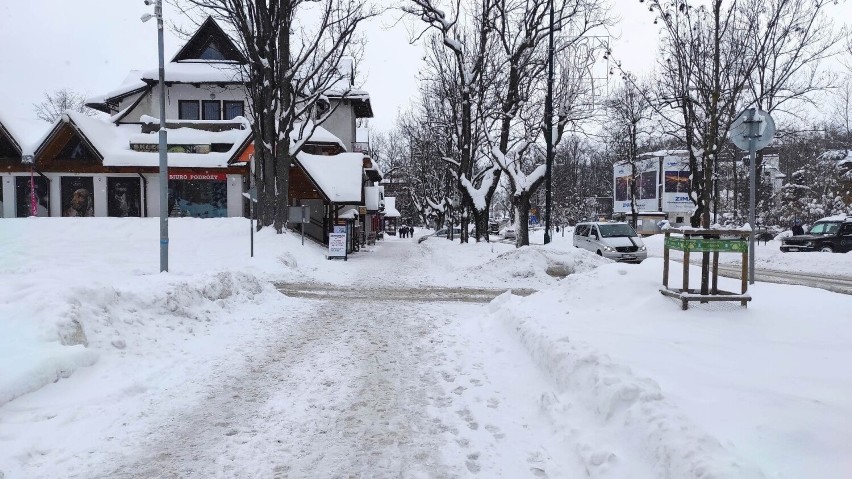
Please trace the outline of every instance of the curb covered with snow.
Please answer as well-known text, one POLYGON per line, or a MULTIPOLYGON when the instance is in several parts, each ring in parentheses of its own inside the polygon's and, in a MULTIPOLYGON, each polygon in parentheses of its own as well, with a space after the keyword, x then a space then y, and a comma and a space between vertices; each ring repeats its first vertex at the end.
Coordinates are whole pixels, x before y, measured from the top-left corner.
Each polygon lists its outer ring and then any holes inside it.
MULTIPOLYGON (((765 478, 761 472, 737 458, 716 440, 689 422, 663 394, 659 385, 652 380, 636 377, 629 368, 615 363, 607 356, 596 351, 584 344, 566 337, 554 340, 543 331, 533 326, 524 318, 522 301, 535 301, 535 295, 525 299, 513 296, 508 292, 493 300, 489 307, 490 313, 516 334, 538 365, 552 377, 559 387, 560 396, 570 396, 592 411, 600 421, 614 425, 633 438, 636 446, 642 449, 659 473, 659 477, 682 478, 765 478)), ((605 467, 606 461, 615 459, 593 454, 583 458, 588 467, 605 467)), ((559 402, 572 403, 558 400, 546 402, 543 407, 558 422, 559 402)))

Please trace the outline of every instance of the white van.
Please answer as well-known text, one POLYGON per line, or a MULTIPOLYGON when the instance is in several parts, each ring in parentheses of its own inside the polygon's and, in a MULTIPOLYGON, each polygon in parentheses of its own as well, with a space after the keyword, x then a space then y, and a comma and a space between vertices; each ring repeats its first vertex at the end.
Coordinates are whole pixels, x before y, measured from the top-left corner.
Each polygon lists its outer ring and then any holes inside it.
POLYGON ((619 261, 640 263, 647 258, 647 248, 634 230, 629 224, 622 222, 586 222, 577 224, 574 230, 573 245, 578 248, 582 248, 613 260, 619 261))

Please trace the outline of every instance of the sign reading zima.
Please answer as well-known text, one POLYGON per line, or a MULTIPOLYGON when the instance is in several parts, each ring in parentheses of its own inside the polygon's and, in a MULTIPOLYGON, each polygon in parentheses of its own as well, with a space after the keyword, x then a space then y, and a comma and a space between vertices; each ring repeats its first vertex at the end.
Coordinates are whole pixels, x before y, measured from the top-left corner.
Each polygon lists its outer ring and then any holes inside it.
POLYGON ((659 158, 654 157, 636 161, 635 168, 628 163, 615 165, 614 170, 613 196, 614 200, 613 211, 617 213, 626 212, 631 212, 632 194, 635 183, 636 205, 636 211, 659 211, 658 189, 659 183, 659 158))
POLYGON ((666 212, 692 212, 694 205, 689 196, 690 186, 690 180, 689 161, 687 157, 668 156, 663 158, 662 164, 663 174, 663 199, 662 210, 666 212))
POLYGON ((707 239, 697 238, 692 238, 688 239, 675 237, 669 237, 665 239, 665 246, 671 249, 683 251, 696 252, 738 252, 742 253, 748 251, 748 244, 747 240, 741 239, 717 239, 713 238, 707 239))

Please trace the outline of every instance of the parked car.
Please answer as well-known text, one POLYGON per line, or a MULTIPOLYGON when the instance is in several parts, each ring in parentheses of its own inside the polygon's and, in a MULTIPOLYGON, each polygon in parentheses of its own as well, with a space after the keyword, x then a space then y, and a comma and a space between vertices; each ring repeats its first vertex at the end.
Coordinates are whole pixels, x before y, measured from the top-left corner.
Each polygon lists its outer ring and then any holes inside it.
MULTIPOLYGON (((442 228, 433 233, 432 236, 449 237, 450 229, 448 228, 442 228)), ((452 232, 453 238, 458 238, 461 234, 461 228, 457 227, 453 227, 452 232)))
POLYGON ((852 218, 844 215, 823 218, 814 223, 808 232, 803 235, 790 236, 782 239, 780 250, 784 252, 810 251, 833 252, 843 253, 852 251, 852 218))
POLYGON ((513 225, 512 227, 511 225, 500 230, 499 234, 505 238, 506 239, 516 239, 516 232, 513 225))
POLYGON ((629 224, 622 222, 586 222, 577 224, 574 229, 573 245, 578 248, 582 248, 604 257, 618 261, 640 263, 647 258, 647 249, 639 236, 629 224))

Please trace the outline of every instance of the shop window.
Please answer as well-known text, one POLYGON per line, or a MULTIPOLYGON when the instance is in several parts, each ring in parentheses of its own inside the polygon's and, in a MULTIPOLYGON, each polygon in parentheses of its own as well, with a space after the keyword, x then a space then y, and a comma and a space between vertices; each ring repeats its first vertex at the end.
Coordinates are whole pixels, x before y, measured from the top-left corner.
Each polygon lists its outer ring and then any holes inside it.
POLYGON ((179 120, 200 120, 200 115, 199 102, 194 100, 179 100, 179 120))
POLYGON ((169 217, 193 217, 204 218, 227 217, 227 180, 221 180, 169 180, 168 184, 169 194, 169 217))
POLYGON ((94 186, 93 177, 78 177, 62 177, 60 183, 60 190, 62 205, 62 217, 94 217, 94 186))
POLYGON ((45 217, 49 216, 49 184, 46 178, 42 176, 15 176, 16 200, 16 217, 27 217, 33 215, 32 206, 32 200, 35 199, 35 214, 41 217, 45 217), (32 192, 32 186, 34 186, 35 195, 32 192))
POLYGON ((235 118, 240 116, 244 116, 244 101, 223 101, 223 107, 224 113, 223 120, 231 120, 235 118))
POLYGON ((107 198, 108 216, 113 217, 141 217, 141 191, 139 178, 113 178, 107 178, 107 198))
POLYGON ((202 102, 202 120, 221 120, 221 103, 217 100, 206 100, 202 102))

